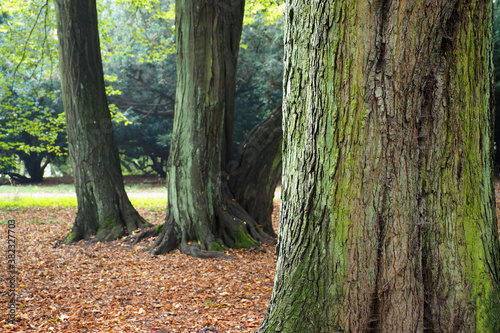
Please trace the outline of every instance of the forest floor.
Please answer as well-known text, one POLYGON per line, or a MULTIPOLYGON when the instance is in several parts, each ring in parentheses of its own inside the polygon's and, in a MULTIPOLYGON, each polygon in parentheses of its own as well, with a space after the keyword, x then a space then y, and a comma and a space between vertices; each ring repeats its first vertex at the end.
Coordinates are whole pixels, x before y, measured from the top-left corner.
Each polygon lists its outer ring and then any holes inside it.
MULTIPOLYGON (((5 332, 164 332, 253 332, 258 328, 267 307, 273 286, 276 258, 274 246, 264 245, 261 250, 231 250, 232 259, 196 259, 175 251, 166 255, 154 256, 144 251, 156 238, 152 238, 132 246, 122 240, 92 245, 81 242, 71 246, 53 247, 55 243, 70 232, 76 213, 76 207, 0 207, 0 250, 2 259, 0 277, 0 331, 5 332), (7 234, 7 220, 15 220, 16 249, 16 325, 8 326, 8 279, 12 274, 6 270, 7 234)), ((46 184, 28 187, 19 187, 13 192, 11 187, 0 186, 0 193, 4 196, 74 195, 70 188, 60 187, 50 188, 55 185, 50 179, 46 184)), ((125 181, 130 196, 145 196, 164 195, 162 180, 150 179, 138 187, 130 178, 125 181)), ((163 223, 166 212, 165 206, 138 207, 140 214, 153 224, 163 223)), ((279 202, 275 200, 274 223, 278 222, 279 202)))
MULTIPOLYGON (((16 276, 16 326, 7 326, 9 298, 7 294, 9 273, 5 268, 7 263, 0 263, 0 331, 4 332, 157 332, 255 332, 263 317, 271 295, 275 270, 276 257, 274 246, 264 245, 261 250, 230 250, 234 259, 196 259, 175 251, 166 255, 153 256, 143 250, 155 241, 155 237, 132 246, 122 240, 92 245, 81 242, 76 245, 53 247, 55 243, 69 233, 76 213, 76 207, 0 207, 0 251, 5 262, 7 249, 7 220, 16 220, 16 265, 18 272, 16 276)), ((0 187, 0 196, 75 195, 70 187, 60 187, 69 182, 58 179, 33 187, 0 187)), ((143 197, 164 195, 164 183, 159 179, 129 177, 126 182, 129 195, 143 197)), ((138 207, 140 214, 153 224, 163 223, 167 209, 162 206, 138 207)), ((279 217, 279 200, 275 200, 273 220, 276 229, 279 217)), ((496 180, 495 185, 497 207, 500 207, 500 181, 496 180)))

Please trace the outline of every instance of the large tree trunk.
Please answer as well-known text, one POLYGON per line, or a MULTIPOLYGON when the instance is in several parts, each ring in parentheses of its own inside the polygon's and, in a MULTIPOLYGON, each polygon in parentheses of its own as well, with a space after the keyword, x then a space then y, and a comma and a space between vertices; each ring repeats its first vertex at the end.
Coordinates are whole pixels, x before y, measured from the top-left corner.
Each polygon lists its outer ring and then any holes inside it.
POLYGON ((230 188, 236 200, 254 219, 262 230, 268 234, 276 237, 272 224, 273 201, 276 187, 281 178, 282 164, 282 106, 280 103, 276 108, 271 115, 255 127, 241 146, 238 156, 231 169, 230 182, 230 188))
POLYGON ((65 110, 69 149, 74 176, 78 205, 78 212, 72 231, 64 240, 67 244, 82 239, 88 240, 91 236, 96 235, 94 241, 112 240, 138 229, 149 225, 137 212, 131 204, 124 189, 117 148, 115 142, 111 119, 106 98, 99 42, 96 6, 95 0, 55 0, 58 24, 59 51, 63 100, 65 110))
POLYGON ((190 255, 201 257, 220 256, 221 252, 213 251, 228 247, 244 247, 257 246, 257 241, 264 241, 272 239, 259 228, 256 223, 233 199, 227 184, 227 168, 231 157, 236 67, 244 8, 244 0, 176 0, 176 13, 177 84, 175 112, 171 146, 168 165, 167 187, 168 193, 167 219, 161 234, 151 248, 151 252, 156 254, 165 253, 177 248, 190 255))
POLYGON ((428 1, 315 1, 311 3, 289 0, 286 8, 284 106, 284 143, 282 209, 279 237, 277 270, 273 295, 260 332, 498 332, 500 256, 492 179, 492 111, 491 2, 458 0, 428 1))

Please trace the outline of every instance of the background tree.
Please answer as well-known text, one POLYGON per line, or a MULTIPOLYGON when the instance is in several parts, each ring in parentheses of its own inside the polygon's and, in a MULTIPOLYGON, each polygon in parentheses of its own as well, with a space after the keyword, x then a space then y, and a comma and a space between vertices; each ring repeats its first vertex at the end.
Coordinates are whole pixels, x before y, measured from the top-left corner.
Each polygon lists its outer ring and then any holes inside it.
POLYGON ((167 189, 169 194, 166 223, 157 241, 153 245, 150 251, 156 254, 168 252, 176 248, 191 255, 200 257, 221 255, 221 253, 209 250, 219 250, 225 247, 246 247, 255 246, 258 241, 268 241, 272 239, 260 229, 255 222, 233 199, 227 184, 228 168, 232 153, 232 146, 236 68, 244 10, 244 0, 210 1, 191 1, 177 0, 176 6, 177 89, 173 131, 170 155, 168 165, 167 189))
POLYGON ((65 152, 65 145, 64 121, 62 117, 62 104, 59 91, 59 81, 55 78, 57 63, 57 45, 51 34, 51 26, 54 24, 50 4, 46 1, 21 2, 17 1, 4 1, 0 10, 1 17, 0 24, 0 145, 0 173, 9 175, 19 182, 42 182, 44 169, 51 160, 65 152), (23 167, 27 176, 22 173, 23 167))
MULTIPOLYGON (((113 81, 108 82, 118 94, 109 95, 108 99, 127 118, 126 122, 115 123, 115 132, 122 161, 128 169, 165 175, 163 162, 167 160, 171 137, 176 83, 176 66, 173 5, 163 1, 160 5, 151 0, 131 4, 110 2, 101 10, 101 15, 108 23, 105 30, 114 38, 107 38, 103 44, 105 56, 105 72, 113 81), (120 24, 110 22, 128 22, 125 28, 120 24), (164 53, 159 53, 156 48, 162 46, 164 53)), ((238 66, 235 98, 233 156, 254 126, 266 118, 277 104, 281 102, 282 58, 283 53, 281 16, 273 9, 277 5, 258 1, 251 1, 245 9, 247 21, 243 27, 241 47, 238 53, 238 66)))
POLYGON ((272 225, 273 202, 276 186, 281 179, 282 113, 281 109, 283 65, 283 34, 281 8, 278 2, 262 1, 248 1, 245 6, 245 16, 242 37, 242 46, 239 50, 235 100, 234 142, 234 159, 231 163, 229 185, 234 198, 256 222, 266 234, 277 237, 272 225))
POLYGON ((0 152, 0 157, 3 161, 0 165, 0 173, 6 174, 16 181, 22 183, 35 183, 43 181, 44 171, 48 164, 56 157, 65 154, 66 148, 66 139, 64 129, 64 121, 62 111, 62 103, 59 97, 55 97, 54 90, 51 86, 46 90, 40 87, 34 88, 28 83, 22 87, 15 88, 16 93, 11 93, 2 100, 3 111, 0 115, 0 131, 3 135, 2 142, 4 147, 0 152), (22 167, 29 176, 23 176, 18 160, 22 162, 22 167), (16 95, 22 91, 24 96, 16 95))
MULTIPOLYGON (((173 1, 143 0, 99 0, 97 4, 106 89, 123 170, 128 173, 155 173, 164 177, 172 129, 176 76, 176 68, 173 1)), ((0 129, 1 150, 0 167, 4 173, 17 173, 19 179, 30 181, 35 178, 26 173, 26 165, 38 173, 49 160, 51 171, 67 173, 71 169, 67 165, 65 156, 56 155, 65 152, 65 138, 58 69, 56 30, 53 3, 42 0, 23 2, 15 0, 5 0, 2 4, 3 15, 0 25, 0 66, 0 99, 4 109, 0 115, 4 120, 0 129), (57 143, 50 140, 56 132, 57 143), (42 126, 44 131, 34 131, 42 126), (24 166, 19 162, 25 160, 24 166)), ((237 73, 234 124, 234 158, 239 147, 254 126, 267 117, 281 99, 282 59, 282 36, 281 7, 277 1, 252 0, 247 2, 237 73)))
POLYGON ((281 104, 279 104, 271 115, 252 130, 245 141, 241 146, 236 160, 232 163, 229 185, 234 198, 267 234, 276 237, 272 222, 273 203, 276 186, 281 179, 282 165, 282 115, 281 104))
POLYGON ((168 156, 172 126, 175 95, 175 51, 173 2, 152 0, 130 1, 110 1, 106 0, 102 2, 100 17, 106 22, 101 29, 101 35, 106 36, 103 41, 104 69, 108 79, 107 83, 114 93, 108 95, 109 102, 113 104, 126 121, 114 123, 115 133, 122 164, 128 172, 155 173, 165 178, 165 169, 168 156), (126 22, 125 27, 121 22, 126 22))
POLYGON ((57 26, 59 45, 59 60, 64 104, 65 108, 69 150, 73 171, 78 204, 77 216, 71 233, 63 241, 69 243, 83 239, 87 240, 95 234, 94 241, 112 240, 138 229, 149 225, 132 206, 124 189, 117 148, 114 138, 111 117, 106 97, 99 41, 96 5, 95 0, 56 0, 57 26))
POLYGON ((286 8, 283 189, 277 270, 273 295, 260 332, 424 332, 498 332, 500 257, 492 174, 492 1, 449 0, 430 3, 391 1, 331 1, 315 2, 289 1, 286 8))
POLYGON ((234 142, 235 158, 242 143, 246 140, 252 129, 268 117, 278 105, 281 105, 282 95, 283 60, 283 18, 280 11, 282 7, 269 3, 258 6, 261 1, 246 1, 245 10, 245 18, 242 31, 241 46, 238 55, 238 64, 236 82, 234 128, 234 142))

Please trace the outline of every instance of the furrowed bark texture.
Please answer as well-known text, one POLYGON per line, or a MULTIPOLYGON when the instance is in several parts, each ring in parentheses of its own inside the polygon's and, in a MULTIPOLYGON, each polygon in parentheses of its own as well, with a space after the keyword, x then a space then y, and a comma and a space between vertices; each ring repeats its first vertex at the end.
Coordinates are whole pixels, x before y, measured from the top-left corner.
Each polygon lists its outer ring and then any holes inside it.
POLYGON ((281 178, 282 166, 282 105, 280 104, 271 115, 254 128, 240 148, 237 159, 231 169, 230 182, 230 188, 236 200, 254 219, 261 228, 268 234, 276 237, 272 224, 273 201, 276 187, 281 178))
POLYGON ((96 6, 95 0, 55 0, 58 23, 59 52, 63 100, 65 110, 69 150, 73 171, 78 204, 78 213, 71 233, 63 241, 69 243, 83 239, 88 240, 93 235, 97 235, 92 241, 101 241, 112 240, 149 225, 137 212, 130 203, 124 188, 117 148, 115 143, 110 113, 106 98, 99 42, 96 6))
POLYGON ((272 239, 260 229, 255 222, 233 199, 227 184, 227 168, 231 157, 234 104, 236 65, 242 26, 244 0, 176 0, 177 85, 175 113, 171 147, 168 165, 167 187, 169 196, 166 223, 158 239, 149 250, 156 254, 165 253, 177 248, 190 255, 203 257, 218 256, 223 254, 212 250, 220 250, 226 247, 245 247, 256 246, 258 241, 268 241, 272 239))
POLYGON ((495 318, 498 311, 499 247, 492 182, 491 142, 492 112, 491 2, 454 0, 434 1, 312 1, 310 5, 303 1, 289 0, 286 7, 284 105, 284 139, 282 213, 279 233, 277 270, 273 295, 260 332, 495 332, 500 329, 495 318))

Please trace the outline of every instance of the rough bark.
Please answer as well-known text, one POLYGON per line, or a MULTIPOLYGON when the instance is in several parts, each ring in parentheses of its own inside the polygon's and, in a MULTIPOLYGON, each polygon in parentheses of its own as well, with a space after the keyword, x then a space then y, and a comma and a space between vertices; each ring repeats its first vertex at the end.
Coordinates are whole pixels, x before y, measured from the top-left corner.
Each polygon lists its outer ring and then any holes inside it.
POLYGON ((119 159, 106 97, 99 42, 96 6, 95 0, 55 0, 56 6, 62 93, 65 110, 69 150, 73 171, 78 204, 78 212, 71 232, 63 241, 70 243, 83 239, 87 240, 96 235, 93 241, 101 241, 112 240, 149 225, 137 212, 131 204, 124 189, 119 159))
POLYGON ((174 121, 171 146, 168 165, 167 188, 169 197, 166 222, 162 232, 150 251, 156 254, 165 253, 177 248, 186 253, 197 257, 222 256, 222 252, 214 251, 229 247, 246 247, 257 246, 259 241, 271 241, 271 237, 265 234, 251 217, 234 201, 227 184, 228 167, 231 158, 236 67, 244 8, 244 0, 176 0, 177 87, 174 121))
POLYGON ((239 151, 238 156, 231 169, 230 182, 230 187, 235 199, 254 219, 264 232, 276 238, 276 235, 272 225, 272 217, 274 193, 279 180, 281 179, 282 163, 282 105, 280 104, 271 115, 255 127, 241 146, 239 151))
POLYGON ((498 332, 500 256, 492 179, 492 111, 491 2, 458 0, 428 1, 313 1, 310 5, 303 1, 289 0, 286 9, 284 104, 284 139, 282 213, 279 233, 277 270, 273 295, 260 332, 498 332))

